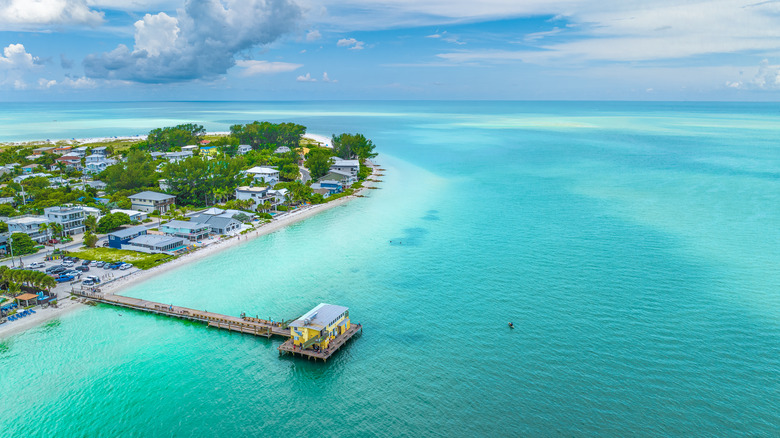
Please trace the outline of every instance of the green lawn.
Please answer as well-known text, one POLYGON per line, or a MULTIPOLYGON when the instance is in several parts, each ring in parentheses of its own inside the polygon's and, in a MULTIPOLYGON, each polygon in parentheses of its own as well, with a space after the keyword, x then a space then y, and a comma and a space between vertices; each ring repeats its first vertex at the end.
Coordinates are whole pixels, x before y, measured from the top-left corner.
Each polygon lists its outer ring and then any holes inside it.
POLYGON ((148 254, 139 252, 109 248, 104 248, 100 248, 84 249, 77 251, 68 252, 68 255, 77 257, 88 260, 97 260, 107 262, 114 262, 121 261, 132 264, 140 269, 148 269, 161 264, 166 261, 173 259, 174 257, 164 254, 148 254))

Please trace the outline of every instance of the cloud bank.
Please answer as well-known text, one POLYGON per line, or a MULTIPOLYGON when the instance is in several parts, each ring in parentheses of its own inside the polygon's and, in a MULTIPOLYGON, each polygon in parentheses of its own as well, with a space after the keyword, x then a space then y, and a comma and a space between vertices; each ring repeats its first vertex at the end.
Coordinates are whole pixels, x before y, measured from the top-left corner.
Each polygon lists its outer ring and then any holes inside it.
POLYGON ((101 79, 114 79, 145 83, 166 83, 213 78, 224 73, 236 63, 235 55, 259 45, 270 43, 295 28, 301 16, 301 9, 291 0, 188 0, 175 18, 163 12, 154 15, 148 14, 135 23, 135 43, 132 50, 123 44, 110 52, 86 56, 83 62, 86 76, 101 79))
POLYGON ((104 13, 90 9, 85 0, 0 0, 0 30, 19 30, 54 25, 81 25, 96 26, 104 22, 104 13))

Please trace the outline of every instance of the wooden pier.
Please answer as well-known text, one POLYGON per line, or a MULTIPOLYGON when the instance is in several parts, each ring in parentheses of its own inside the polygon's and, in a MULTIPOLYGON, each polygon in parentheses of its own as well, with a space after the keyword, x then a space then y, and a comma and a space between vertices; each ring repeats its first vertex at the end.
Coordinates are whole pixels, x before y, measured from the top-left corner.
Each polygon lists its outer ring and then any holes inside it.
POLYGON ((362 332, 362 325, 353 323, 348 331, 332 340, 328 349, 323 351, 317 351, 310 349, 293 348, 290 330, 284 323, 269 321, 251 317, 237 317, 172 305, 144 300, 120 295, 98 293, 79 290, 73 290, 72 294, 97 302, 141 311, 156 314, 205 323, 210 327, 268 338, 276 335, 287 339, 278 349, 280 353, 289 352, 303 357, 326 360, 358 332, 362 332))

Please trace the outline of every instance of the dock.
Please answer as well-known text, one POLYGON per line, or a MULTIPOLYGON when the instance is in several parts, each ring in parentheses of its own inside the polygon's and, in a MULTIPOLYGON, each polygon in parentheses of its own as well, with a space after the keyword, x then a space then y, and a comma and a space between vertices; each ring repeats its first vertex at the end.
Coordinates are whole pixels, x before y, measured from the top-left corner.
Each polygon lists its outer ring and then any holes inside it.
POLYGON ((267 321, 262 319, 244 316, 238 317, 184 307, 145 300, 119 295, 79 290, 73 290, 72 294, 95 302, 181 319, 204 323, 211 327, 219 329, 268 338, 275 336, 286 338, 285 342, 278 348, 280 355, 285 351, 308 359, 319 359, 326 361, 342 346, 357 333, 362 333, 362 324, 353 324, 349 330, 331 341, 331 346, 325 350, 302 349, 293 346, 290 330, 284 322, 267 321))

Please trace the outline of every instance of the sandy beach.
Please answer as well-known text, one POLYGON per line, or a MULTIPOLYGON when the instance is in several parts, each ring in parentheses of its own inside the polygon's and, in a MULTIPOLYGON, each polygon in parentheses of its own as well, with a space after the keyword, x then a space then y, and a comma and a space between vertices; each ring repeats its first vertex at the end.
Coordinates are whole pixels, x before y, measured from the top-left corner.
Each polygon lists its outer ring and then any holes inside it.
MULTIPOLYGON (((33 144, 37 145, 54 144, 59 142, 63 142, 69 144, 88 145, 94 143, 102 143, 120 140, 137 141, 146 140, 147 134, 139 134, 141 135, 127 136, 101 137, 63 139, 55 140, 26 141, 14 142, 8 142, 9 145, 17 145, 33 144)), ((303 137, 320 143, 325 147, 332 148, 331 138, 320 134, 307 133, 303 137)), ((216 131, 214 132, 207 132, 206 135, 213 136, 225 136, 231 133, 228 131, 216 131)))
MULTIPOLYGON (((257 227, 253 230, 245 234, 226 238, 201 248, 162 265, 146 270, 140 270, 107 282, 100 288, 101 292, 117 294, 122 290, 146 280, 154 276, 159 275, 181 266, 213 255, 224 250, 274 232, 328 210, 340 206, 358 198, 358 195, 364 194, 373 183, 366 181, 362 189, 357 191, 352 195, 343 197, 331 202, 303 207, 257 227)), ((58 308, 50 307, 46 309, 36 308, 36 313, 20 320, 0 325, 0 339, 14 335, 71 312, 88 307, 83 305, 84 299, 71 300, 69 293, 70 287, 58 289, 58 308)), ((374 165, 375 172, 378 166, 374 165)))

